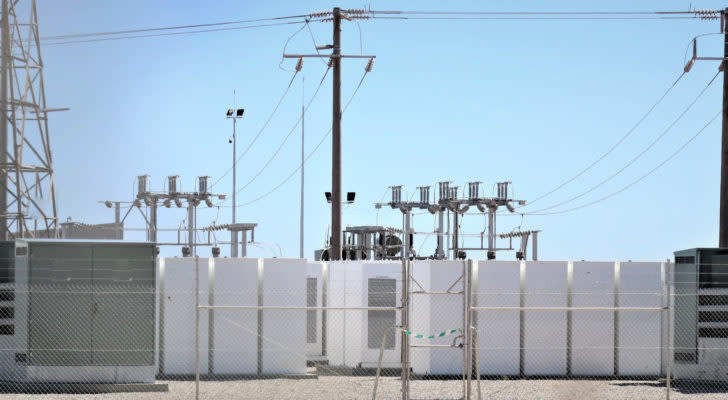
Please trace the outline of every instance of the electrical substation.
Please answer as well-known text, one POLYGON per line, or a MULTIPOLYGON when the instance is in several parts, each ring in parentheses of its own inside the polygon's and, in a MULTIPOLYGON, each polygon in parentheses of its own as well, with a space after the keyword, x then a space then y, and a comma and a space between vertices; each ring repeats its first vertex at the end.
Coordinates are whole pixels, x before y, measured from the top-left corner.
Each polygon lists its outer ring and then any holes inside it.
MULTIPOLYGON (((384 11, 338 8, 309 14, 242 21, 57 36, 44 39, 40 36, 36 0, 1 0, 0 100, 4 117, 0 129, 0 227, 0 391, 53 397, 66 392, 80 397, 107 392, 169 392, 170 398, 280 397, 279 387, 290 398, 319 398, 320 392, 334 387, 332 398, 347 398, 338 391, 358 390, 353 398, 475 398, 525 398, 519 390, 534 386, 537 398, 551 397, 550 385, 564 384, 568 399, 623 390, 611 398, 668 398, 676 392, 688 399, 717 398, 727 393, 728 369, 728 111, 728 9, 645 12, 522 12, 384 11), (522 227, 525 215, 550 215, 579 209, 621 193, 670 160, 703 130, 650 172, 618 191, 590 203, 565 210, 527 208, 582 175, 616 148, 632 131, 586 169, 535 200, 516 199, 512 181, 472 181, 460 188, 451 179, 416 188, 410 197, 404 185, 389 186, 390 200, 373 203, 377 218, 343 222, 342 205, 354 203, 356 192, 342 193, 342 118, 377 57, 364 53, 360 23, 372 19, 501 19, 667 19, 720 20, 720 36, 726 44, 722 58, 697 55, 699 34, 691 41, 692 54, 679 78, 646 114, 650 113, 697 61, 719 61, 724 77, 722 118, 723 128, 719 247, 675 251, 674 259, 645 261, 540 260, 539 250, 540 227, 522 227), (246 112, 235 101, 224 117, 232 122, 232 167, 215 181, 202 174, 184 191, 180 175, 166 176, 162 190, 153 190, 151 175, 137 175, 132 197, 97 202, 114 213, 114 221, 97 224, 59 220, 48 113, 69 110, 47 106, 40 46, 50 40, 83 41, 154 36, 293 24, 302 25, 285 43, 280 62, 295 60, 290 83, 261 129, 238 157, 236 125, 246 112), (304 58, 320 58, 325 69, 317 92, 332 69, 331 127, 314 149, 305 153, 304 120, 309 104, 302 101, 300 118, 267 163, 242 188, 237 185, 237 166, 269 124, 303 67, 304 58), (239 221, 237 211, 274 193, 300 171, 299 257, 250 257, 256 229, 275 225, 263 218, 239 221), (331 134, 331 192, 324 192, 330 208, 330 224, 314 220, 326 237, 309 258, 304 255, 304 166, 331 134), (302 156, 295 170, 273 189, 240 205, 236 196, 267 168, 300 123, 302 156), (343 59, 359 59, 365 67, 358 85, 342 108, 342 63, 343 59), (341 41, 342 25, 355 22, 359 31, 360 54, 345 54, 341 41), (307 27, 316 53, 286 53, 289 40, 307 27), (331 23, 333 44, 318 44, 309 23, 331 23), (218 213, 214 220, 198 222, 198 210, 205 207, 218 213), (504 217, 520 217, 521 224, 511 229, 502 229, 504 217), (160 212, 177 219, 178 226, 162 226, 160 212), (229 193, 215 185, 232 172, 229 193), (380 223, 379 212, 387 212, 398 225, 380 223), (584 387, 587 379, 606 387, 603 392, 584 387), (221 207, 231 208, 230 220, 219 219, 221 207), (482 230, 462 224, 464 220, 482 222, 482 230), (521 387, 505 395, 510 380, 521 387), (161 253, 160 248, 174 248, 176 256, 161 253), (130 214, 144 226, 131 226, 130 214), (427 227, 414 217, 427 216, 427 227)), ((247 219, 261 215, 246 211, 247 219)))

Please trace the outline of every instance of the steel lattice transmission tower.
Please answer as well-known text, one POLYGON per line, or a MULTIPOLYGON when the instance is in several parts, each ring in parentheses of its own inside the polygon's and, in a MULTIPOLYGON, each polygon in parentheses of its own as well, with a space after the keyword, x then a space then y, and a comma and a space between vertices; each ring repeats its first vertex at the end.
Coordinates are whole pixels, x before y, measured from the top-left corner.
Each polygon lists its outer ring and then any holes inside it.
POLYGON ((30 10, 21 15, 22 21, 16 12, 19 0, 2 0, 1 29, 0 101, 4 114, 0 123, 0 240, 21 237, 58 237, 58 228, 52 159, 48 127, 48 112, 61 110, 46 108, 46 102, 36 4, 35 0, 30 0, 30 10))

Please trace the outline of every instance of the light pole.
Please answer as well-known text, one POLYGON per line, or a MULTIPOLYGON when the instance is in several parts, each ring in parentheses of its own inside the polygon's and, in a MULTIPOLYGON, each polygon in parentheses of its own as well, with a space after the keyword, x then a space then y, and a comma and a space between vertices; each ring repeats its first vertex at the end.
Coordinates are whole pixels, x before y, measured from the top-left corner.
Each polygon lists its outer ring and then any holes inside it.
MULTIPOLYGON (((233 147, 232 169, 233 173, 232 196, 232 224, 236 224, 236 205, 237 207, 236 198, 236 165, 237 161, 236 156, 236 121, 242 117, 244 113, 244 109, 228 109, 226 115, 227 118, 233 120, 233 132, 232 136, 229 140, 229 143, 232 143, 233 147)), ((238 255, 237 231, 231 231, 231 258, 237 257, 238 255)))

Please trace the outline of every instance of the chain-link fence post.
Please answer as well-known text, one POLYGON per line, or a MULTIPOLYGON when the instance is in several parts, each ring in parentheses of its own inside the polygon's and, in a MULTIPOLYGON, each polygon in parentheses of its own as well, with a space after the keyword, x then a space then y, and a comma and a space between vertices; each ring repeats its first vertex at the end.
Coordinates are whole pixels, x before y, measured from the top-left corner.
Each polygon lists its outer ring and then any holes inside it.
POLYGON ((463 295, 465 296, 466 306, 466 315, 464 335, 465 364, 467 369, 466 371, 467 377, 465 399, 469 400, 471 396, 471 383, 473 366, 472 353, 472 327, 471 319, 472 313, 471 309, 472 295, 471 285, 472 277, 473 262, 470 258, 467 262, 467 274, 463 276, 463 295))
POLYGON ((402 400, 409 400, 409 337, 406 332, 409 331, 408 313, 409 303, 409 276, 410 270, 409 265, 410 261, 406 258, 402 258, 402 282, 401 289, 402 293, 401 308, 401 323, 402 327, 401 338, 401 358, 402 370, 401 374, 402 386, 402 400))
POLYGON ((671 294, 670 263, 668 259, 665 268, 666 283, 665 283, 667 294, 667 302, 665 311, 666 315, 666 340, 665 349, 666 371, 666 400, 670 400, 671 382, 671 320, 671 294))
POLYGON ((199 311, 200 313, 199 304, 199 256, 195 256, 195 399, 199 400, 199 380, 200 376, 199 367, 199 311))

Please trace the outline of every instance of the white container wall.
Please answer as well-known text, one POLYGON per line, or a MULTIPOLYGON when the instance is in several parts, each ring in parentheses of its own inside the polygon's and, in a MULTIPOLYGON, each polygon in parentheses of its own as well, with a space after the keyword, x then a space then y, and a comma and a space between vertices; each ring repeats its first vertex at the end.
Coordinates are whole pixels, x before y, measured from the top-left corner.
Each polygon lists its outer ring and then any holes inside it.
MULTIPOLYGON (((327 311, 327 356, 330 365, 355 367, 361 360, 360 341, 360 327, 362 315, 362 311, 327 311)), ((328 278, 327 307, 363 307, 361 299, 361 272, 357 263, 343 262, 338 261, 328 263, 328 278)))
MULTIPOLYGON (((159 262, 160 274, 163 278, 161 294, 162 300, 161 312, 162 316, 160 330, 160 367, 162 375, 195 375, 195 284, 196 264, 194 258, 161 258, 159 262)), ((203 375, 208 373, 208 316, 206 312, 200 312, 199 333, 200 371, 203 375)), ((199 258, 199 294, 200 304, 208 304, 208 282, 209 258, 199 258)))
MULTIPOLYGON (((411 274, 419 285, 414 282, 410 284, 410 292, 422 291, 442 292, 449 291, 461 294, 441 295, 411 294, 410 325, 413 334, 436 335, 444 331, 463 328, 463 279, 461 279, 464 270, 463 265, 467 265, 467 261, 442 261, 432 260, 413 262, 411 274)), ((455 348, 411 348, 411 364, 414 373, 425 375, 451 375, 462 374, 463 362, 463 349, 455 348)), ((456 333, 430 339, 410 336, 410 345, 451 345, 454 338, 461 333, 456 333)), ((458 338, 458 344, 463 341, 458 338)))
MULTIPOLYGON (((662 348, 662 323, 663 313, 658 311, 620 311, 618 319, 618 374, 624 376, 641 376, 650 375, 655 376, 660 374, 663 354, 662 348)), ((664 264, 652 262, 621 262, 619 268, 619 285, 618 306, 623 307, 662 307, 664 298, 664 264)))
MULTIPOLYGON (((376 367, 384 331, 391 326, 401 323, 400 312, 385 310, 349 310, 345 311, 329 311, 327 326, 327 354, 330 365, 368 368, 376 367)), ((401 262, 350 262, 345 261, 328 263, 328 307, 392 307, 401 305, 401 262)), ((400 367, 400 336, 394 328, 387 335, 390 339, 386 341, 382 366, 387 367, 400 367)))
MULTIPOLYGON (((474 312, 474 322, 479 331, 480 372, 485 375, 563 376, 604 376, 616 373, 621 376, 659 376, 663 359, 663 315, 658 311, 619 311, 598 311, 539 311, 495 310, 474 312)), ((217 310, 200 312, 200 373, 225 375, 306 374, 306 360, 327 360, 330 366, 376 368, 384 330, 402 322, 400 310, 327 310, 326 356, 322 356, 322 310, 262 310, 262 360, 258 359, 258 310, 217 310)), ((200 259, 200 304, 251 306, 323 306, 324 281, 327 281, 327 307, 400 307, 403 269, 400 261, 348 261, 321 263, 295 259, 200 259)), ((664 300, 664 266, 660 263, 493 261, 473 261, 474 306, 511 307, 662 307, 664 300)), ((195 260, 190 258, 159 258, 159 370, 164 375, 194 375, 195 260)), ((410 331, 414 334, 430 335, 462 327, 463 295, 410 295, 410 331)), ((462 292, 463 261, 424 260, 412 262, 410 291, 462 292)), ((411 348, 412 372, 421 375, 456 375, 462 373, 462 351, 455 348, 411 348)), ((385 343, 383 367, 400 368, 400 331, 391 329, 385 343)), ((412 345, 450 345, 457 334, 434 339, 408 337, 412 345)))
MULTIPOLYGON (((592 375, 603 376, 612 375, 614 371, 614 311, 571 311, 571 326, 572 330, 571 339, 571 371, 572 375, 588 376, 592 375)), ((572 262, 572 274, 571 303, 572 307, 602 307, 609 308, 614 307, 615 272, 615 262, 572 262)))
MULTIPOLYGON (((212 352, 212 369, 214 374, 256 374, 258 358, 257 346, 258 326, 257 321, 258 310, 211 310, 202 312, 211 315, 210 331, 213 332, 211 344, 212 352)), ((258 269, 263 260, 244 258, 216 258, 211 266, 210 273, 212 277, 212 305, 249 306, 258 306, 258 269)))
MULTIPOLYGON (((518 375, 520 371, 520 311, 493 311, 481 311, 474 313, 479 334, 480 372, 484 375, 518 375)), ((517 261, 477 261, 477 272, 477 291, 475 305, 487 307, 520 307, 520 281, 521 271, 525 264, 517 261)))
MULTIPOLYGON (((567 311, 548 311, 525 311, 524 322, 524 373, 531 376, 538 375, 565 375, 567 370, 566 332, 567 326, 567 311)), ((533 261, 526 263, 524 297, 525 307, 567 307, 567 262, 547 262, 533 261)))
MULTIPOLYGON (((402 277, 402 262, 366 262, 358 265, 361 271, 362 289, 360 295, 361 303, 366 306, 377 307, 401 307, 402 277)), ((365 368, 372 368, 377 366, 382 340, 387 329, 401 324, 401 313, 397 310, 371 310, 359 312, 363 316, 355 319, 361 322, 360 331, 361 366, 365 368)), ((387 334, 382 361, 382 367, 401 367, 401 352, 400 348, 401 336, 397 329, 390 329, 387 334)), ((347 321, 353 318, 347 316, 347 321)))
MULTIPOLYGON (((306 374, 306 310, 264 310, 263 315, 262 374, 306 374)), ((263 259, 263 306, 283 306, 306 307, 306 259, 281 259, 263 259)))

